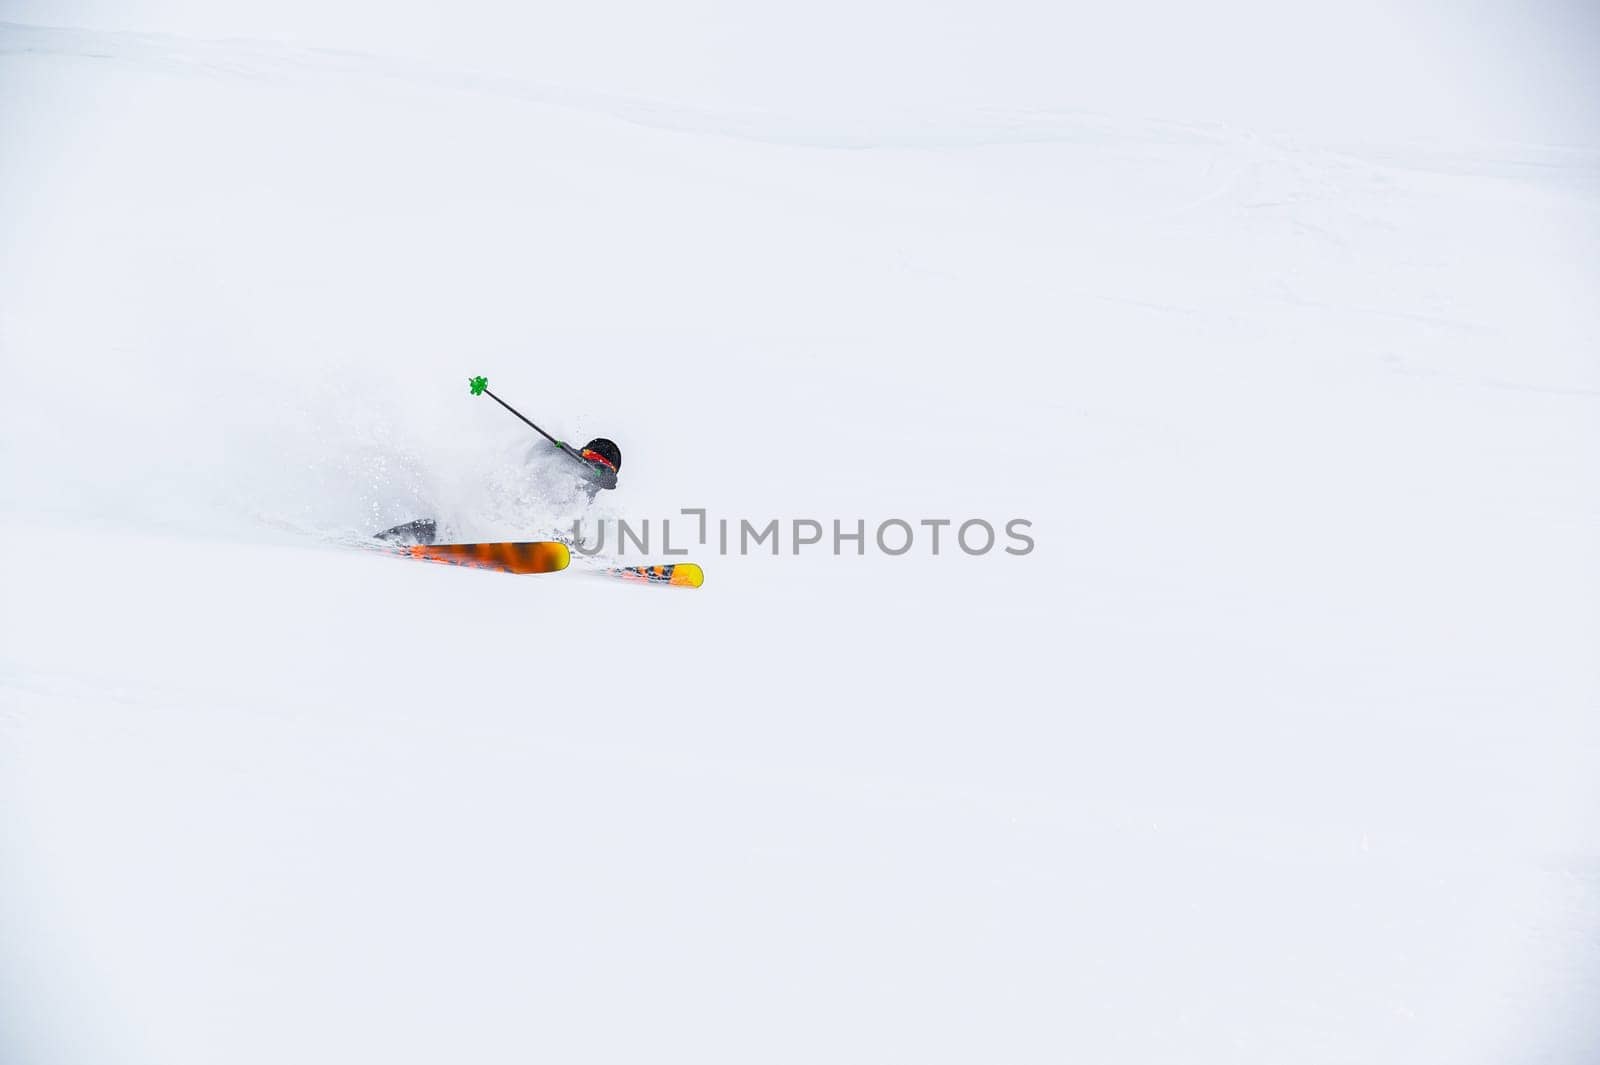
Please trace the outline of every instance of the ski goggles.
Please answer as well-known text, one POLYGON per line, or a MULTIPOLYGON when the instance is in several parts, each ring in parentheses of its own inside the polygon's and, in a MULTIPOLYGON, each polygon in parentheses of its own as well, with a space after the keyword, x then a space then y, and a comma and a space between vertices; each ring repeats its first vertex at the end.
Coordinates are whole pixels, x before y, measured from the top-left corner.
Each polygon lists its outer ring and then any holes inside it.
POLYGON ((589 449, 583 449, 580 453, 580 457, 591 462, 596 462, 603 465, 614 472, 616 472, 616 467, 609 459, 597 452, 589 449))

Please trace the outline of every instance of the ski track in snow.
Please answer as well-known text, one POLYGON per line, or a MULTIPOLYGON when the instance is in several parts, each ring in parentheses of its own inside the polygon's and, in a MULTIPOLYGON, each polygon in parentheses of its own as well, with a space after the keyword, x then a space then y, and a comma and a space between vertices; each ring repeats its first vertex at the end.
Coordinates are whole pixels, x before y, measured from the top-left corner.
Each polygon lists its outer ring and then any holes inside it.
MULTIPOLYGON (((957 114, 903 112, 852 119, 837 115, 811 119, 769 112, 719 112, 583 90, 503 75, 450 70, 384 56, 248 40, 200 40, 169 35, 36 26, 0 21, 0 55, 43 55, 110 60, 173 73, 193 71, 244 79, 384 78, 425 87, 490 95, 599 115, 651 129, 722 136, 789 146, 846 149, 905 148, 936 149, 1059 143, 1219 145, 1247 139, 1278 161, 1316 163, 1304 147, 1219 123, 1201 124, 1120 117, 1063 109, 980 109, 957 114)), ((1433 147, 1419 143, 1405 148, 1345 149, 1367 165, 1389 164, 1400 169, 1426 169, 1449 175, 1491 176, 1572 189, 1590 197, 1600 188, 1600 151, 1586 148, 1528 144, 1433 147)), ((1236 173, 1211 194, 1185 207, 1194 209, 1234 187, 1241 175, 1236 173)), ((1248 206, 1267 207, 1293 204, 1291 199, 1257 201, 1248 206)))

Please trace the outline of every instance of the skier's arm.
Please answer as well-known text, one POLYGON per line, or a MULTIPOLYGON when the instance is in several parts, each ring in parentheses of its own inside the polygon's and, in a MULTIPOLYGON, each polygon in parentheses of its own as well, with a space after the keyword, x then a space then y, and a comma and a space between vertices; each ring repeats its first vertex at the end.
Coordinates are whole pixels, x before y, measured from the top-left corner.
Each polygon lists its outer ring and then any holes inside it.
POLYGON ((557 441, 555 446, 579 463, 584 469, 586 478, 599 484, 600 488, 613 489, 617 484, 617 475, 616 471, 602 464, 594 462, 584 457, 580 451, 561 441, 557 441))

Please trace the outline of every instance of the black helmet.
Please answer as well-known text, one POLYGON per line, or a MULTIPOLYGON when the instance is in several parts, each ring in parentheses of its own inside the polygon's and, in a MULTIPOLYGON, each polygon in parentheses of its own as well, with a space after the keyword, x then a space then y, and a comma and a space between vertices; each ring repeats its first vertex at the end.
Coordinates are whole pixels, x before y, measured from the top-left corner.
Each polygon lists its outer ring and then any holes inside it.
POLYGON ((604 438, 597 438, 588 442, 582 450, 586 453, 592 453, 602 458, 616 471, 620 472, 621 456, 620 448, 612 441, 604 438))

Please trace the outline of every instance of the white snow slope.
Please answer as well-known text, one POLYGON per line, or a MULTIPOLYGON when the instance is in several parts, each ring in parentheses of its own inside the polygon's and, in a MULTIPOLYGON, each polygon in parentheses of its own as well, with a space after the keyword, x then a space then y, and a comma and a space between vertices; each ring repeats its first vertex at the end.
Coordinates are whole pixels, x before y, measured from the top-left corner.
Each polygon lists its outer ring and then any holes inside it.
MULTIPOLYGON (((474 6, 442 44, 209 23, 18 3, 0 33, 0 1049, 6 1065, 66 1062, 1571 1062, 1600 1060, 1600 677, 1599 158, 1593 145, 1350 137, 1183 113, 1142 119, 1017 80, 985 109, 937 85, 938 29, 907 33, 907 78, 847 114, 832 74, 864 65, 775 18, 752 53, 752 15, 648 12, 617 47, 657 57, 658 90, 620 78, 600 35, 521 37, 474 6), (606 515, 784 523, 780 555, 693 547, 709 578, 697 592, 631 586, 578 573, 520 578, 393 560, 344 543, 393 522, 436 513, 471 538, 538 536, 567 511, 529 487, 527 429, 465 386, 470 374, 569 440, 613 436, 626 458, 606 515), (924 519, 1031 520, 1031 554, 930 552, 924 519), (665 37, 701 35, 786 92, 741 96, 665 37), (791 546, 792 519, 868 523, 865 555, 791 546), (896 517, 917 527, 913 550, 891 558, 870 531, 896 517)), ((1049 40, 1009 27, 1020 58, 1044 63, 1049 40)), ((885 5, 873 33, 917 12, 885 5)))

